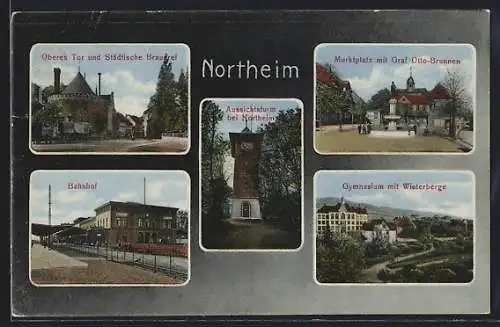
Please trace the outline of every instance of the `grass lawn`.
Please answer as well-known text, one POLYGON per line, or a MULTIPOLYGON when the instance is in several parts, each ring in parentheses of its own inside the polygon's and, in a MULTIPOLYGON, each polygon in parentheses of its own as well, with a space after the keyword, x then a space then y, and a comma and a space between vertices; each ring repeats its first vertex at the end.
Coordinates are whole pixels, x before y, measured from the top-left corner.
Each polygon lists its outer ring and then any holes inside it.
POLYGON ((360 152, 464 152, 460 145, 450 140, 436 136, 417 136, 401 138, 378 138, 360 134, 356 130, 350 129, 340 132, 337 127, 329 126, 324 126, 321 130, 315 132, 315 147, 318 152, 323 153, 360 152))
POLYGON ((156 273, 128 265, 102 260, 80 260, 88 264, 87 268, 56 268, 31 270, 31 278, 34 283, 42 285, 45 284, 178 284, 185 281, 177 281, 160 273, 156 273))
POLYGON ((291 232, 278 229, 268 224, 262 222, 249 225, 232 225, 229 230, 228 237, 225 241, 223 248, 232 249, 243 249, 247 250, 256 249, 288 249, 292 250, 298 248, 300 245, 300 231, 296 233, 291 232))

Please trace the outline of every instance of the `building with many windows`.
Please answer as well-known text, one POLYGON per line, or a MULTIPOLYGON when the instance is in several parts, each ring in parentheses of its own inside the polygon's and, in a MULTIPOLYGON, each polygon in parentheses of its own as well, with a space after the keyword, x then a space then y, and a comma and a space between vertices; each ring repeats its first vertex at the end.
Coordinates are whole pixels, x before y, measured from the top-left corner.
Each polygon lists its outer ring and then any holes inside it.
POLYGON ((165 244, 175 242, 177 229, 176 220, 178 208, 149 205, 133 202, 124 202, 110 201, 95 209, 95 220, 94 224, 95 228, 101 231, 106 243, 112 245, 135 244, 141 243, 160 244, 165 244))
POLYGON ((364 237, 365 242, 368 243, 378 240, 386 242, 390 244, 397 242, 397 228, 396 224, 392 223, 388 223, 383 219, 375 219, 363 225, 362 228, 361 233, 364 237))
POLYGON ((338 204, 332 206, 324 205, 318 209, 316 215, 316 225, 318 236, 329 230, 335 233, 346 233, 356 231, 360 231, 363 225, 368 222, 368 214, 365 208, 351 206, 345 202, 343 196, 338 204))

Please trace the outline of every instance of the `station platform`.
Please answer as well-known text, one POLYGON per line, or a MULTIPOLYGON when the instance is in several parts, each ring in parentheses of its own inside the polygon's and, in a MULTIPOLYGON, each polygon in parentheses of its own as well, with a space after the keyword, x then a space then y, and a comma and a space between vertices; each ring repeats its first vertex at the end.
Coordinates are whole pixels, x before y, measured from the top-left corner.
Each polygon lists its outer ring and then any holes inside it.
POLYGON ((31 270, 41 269, 62 268, 87 268, 87 263, 77 260, 69 256, 65 255, 61 253, 56 250, 46 248, 39 244, 34 243, 31 249, 31 270))

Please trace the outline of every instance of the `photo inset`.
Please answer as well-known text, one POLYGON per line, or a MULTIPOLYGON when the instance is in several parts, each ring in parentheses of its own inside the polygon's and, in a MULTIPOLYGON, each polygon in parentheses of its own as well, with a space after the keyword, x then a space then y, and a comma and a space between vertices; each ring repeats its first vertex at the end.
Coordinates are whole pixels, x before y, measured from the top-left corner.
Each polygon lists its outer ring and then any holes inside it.
POLYGON ((475 186, 474 175, 467 171, 319 171, 315 177, 315 279, 319 284, 362 283, 468 283, 474 279, 474 256, 475 186))
POLYGON ((30 222, 31 236, 30 259, 30 276, 33 284, 40 286, 145 285, 179 286, 188 283, 190 271, 189 236, 190 176, 184 171, 79 171, 61 170, 57 171, 36 171, 32 173, 30 183, 30 222))
POLYGON ((181 44, 37 44, 31 49, 30 77, 31 83, 30 130, 30 149, 37 154, 187 154, 190 146, 190 90, 189 73, 190 55, 188 46, 181 44))
POLYGON ((321 44, 315 50, 315 119, 314 148, 319 154, 358 154, 362 153, 385 154, 397 153, 422 154, 471 154, 474 147, 474 132, 476 71, 476 54, 473 46, 466 44, 321 44))
POLYGON ((302 119, 303 104, 298 100, 294 99, 206 99, 201 104, 200 113, 201 117, 200 146, 201 212, 200 237, 201 247, 205 250, 252 251, 266 251, 270 250, 283 251, 297 250, 302 244, 302 184, 303 162, 302 119))

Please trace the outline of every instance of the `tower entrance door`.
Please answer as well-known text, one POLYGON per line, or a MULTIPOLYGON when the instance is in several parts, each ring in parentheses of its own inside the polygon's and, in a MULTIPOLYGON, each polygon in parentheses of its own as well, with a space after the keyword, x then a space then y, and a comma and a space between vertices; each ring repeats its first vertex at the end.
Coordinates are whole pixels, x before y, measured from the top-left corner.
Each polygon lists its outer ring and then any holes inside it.
POLYGON ((250 203, 247 201, 243 201, 241 205, 241 216, 247 218, 249 218, 251 215, 251 210, 250 203))

